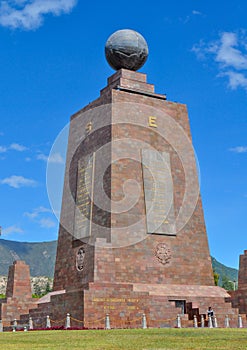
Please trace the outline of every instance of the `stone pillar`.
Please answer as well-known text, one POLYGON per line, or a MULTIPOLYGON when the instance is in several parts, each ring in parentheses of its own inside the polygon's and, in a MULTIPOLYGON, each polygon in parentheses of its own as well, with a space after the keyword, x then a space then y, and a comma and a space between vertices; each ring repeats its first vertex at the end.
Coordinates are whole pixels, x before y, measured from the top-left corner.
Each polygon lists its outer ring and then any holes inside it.
POLYGON ((181 328, 181 318, 179 314, 177 315, 176 324, 177 328, 181 328))
POLYGON ((110 323, 110 319, 109 314, 106 314, 105 323, 105 329, 109 330, 110 328, 111 330, 110 323))
POLYGON ((195 316, 194 314, 193 325, 194 328, 198 328, 198 323, 196 314, 195 316))
POLYGON ((145 329, 147 328, 146 316, 145 313, 143 313, 142 318, 142 328, 145 329))
POLYGON ((0 332, 3 332, 3 324, 1 319, 0 322, 0 332))
POLYGON ((18 260, 20 261, 15 261, 9 268, 8 278, 6 292, 6 297, 9 298, 15 297, 14 298, 32 297, 31 288, 30 273, 29 266, 23 261, 18 260))
POLYGON ((8 278, 6 292, 6 299, 0 300, 0 311, 1 317, 5 327, 11 326, 11 322, 14 318, 19 319, 20 315, 25 314, 29 314, 29 310, 36 307, 38 300, 35 300, 32 298, 31 285, 29 266, 23 261, 15 261, 9 268, 8 278))
POLYGON ((229 321, 229 317, 227 314, 225 317, 225 328, 229 328, 230 326, 229 321))
POLYGON ((218 328, 218 325, 216 316, 213 316, 213 326, 216 328, 218 328))
POLYGON ((238 283, 238 289, 241 290, 247 290, 247 250, 245 250, 243 255, 240 255, 239 262, 239 266, 238 283))
POLYGON ((213 328, 212 319, 212 317, 210 316, 208 316, 208 328, 213 328))
POLYGON ((70 320, 70 315, 71 314, 67 313, 66 320, 65 328, 67 329, 71 327, 70 320))
POLYGON ((241 315, 238 315, 238 328, 243 328, 242 318, 241 315))
POLYGON ((203 329, 205 325, 204 321, 204 317, 205 316, 201 315, 201 326, 203 329))
POLYGON ((46 320, 46 328, 51 328, 51 323, 49 315, 47 315, 46 320))
POLYGON ((29 317, 29 329, 32 330, 33 330, 33 322, 32 317, 29 317))

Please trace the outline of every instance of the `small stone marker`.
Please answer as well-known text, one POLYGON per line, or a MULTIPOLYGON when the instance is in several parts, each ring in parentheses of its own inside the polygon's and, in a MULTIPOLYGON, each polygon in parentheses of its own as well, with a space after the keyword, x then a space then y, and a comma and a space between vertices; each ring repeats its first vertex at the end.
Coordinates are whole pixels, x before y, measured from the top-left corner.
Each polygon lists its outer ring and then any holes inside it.
POLYGON ((195 316, 194 314, 193 325, 194 328, 198 328, 198 323, 196 314, 195 316))
POLYGON ((0 332, 3 332, 3 324, 1 319, 0 322, 0 332))
POLYGON ((47 315, 46 320, 46 328, 51 328, 51 323, 49 315, 47 315))
POLYGON ((218 328, 217 319, 215 315, 213 318, 213 326, 216 328, 218 328))
POLYGON ((181 328, 181 318, 179 314, 177 316, 176 322, 177 324, 176 323, 177 328, 181 328))
POLYGON ((143 329, 147 329, 147 324, 146 317, 145 313, 143 313, 142 318, 142 327, 143 329))
POLYGON ((241 315, 238 315, 238 328, 243 328, 242 317, 241 315))
POLYGON ((212 317, 210 316, 208 316, 208 328, 213 328, 212 319, 212 317))
POLYGON ((201 317, 201 327, 204 328, 205 324, 204 320, 204 316, 202 314, 201 317))
POLYGON ((29 329, 32 330, 33 330, 33 322, 32 317, 29 317, 29 329))
POLYGON ((66 323, 65 328, 67 329, 71 327, 70 320, 70 315, 68 312, 66 318, 66 323))
POLYGON ((228 315, 226 315, 225 320, 225 328, 229 328, 230 327, 229 323, 229 319, 228 315))
POLYGON ((109 330, 110 328, 111 330, 110 323, 110 319, 109 314, 106 314, 105 323, 105 329, 109 330))

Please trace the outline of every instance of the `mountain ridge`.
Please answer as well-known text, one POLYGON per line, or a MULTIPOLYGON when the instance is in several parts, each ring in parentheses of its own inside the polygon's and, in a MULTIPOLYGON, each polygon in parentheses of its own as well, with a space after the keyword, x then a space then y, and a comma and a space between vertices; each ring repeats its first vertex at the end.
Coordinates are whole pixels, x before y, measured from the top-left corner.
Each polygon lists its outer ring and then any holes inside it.
MULTIPOLYGON (((57 241, 39 242, 23 242, 7 240, 2 238, 0 240, 0 275, 4 276, 8 276, 8 268, 12 264, 14 260, 24 260, 30 267, 30 273, 32 277, 41 276, 45 276, 51 278, 53 278, 56 255, 57 241)), ((221 263, 215 258, 211 256, 212 264, 213 268, 215 272, 219 274, 219 285, 222 285, 222 278, 226 277, 229 280, 233 281, 237 281, 238 277, 238 270, 234 268, 228 267, 221 263)))
POLYGON ((41 242, 22 242, 7 240, 0 238, 0 275, 8 275, 8 268, 12 264, 14 260, 24 260, 30 267, 30 273, 32 277, 38 276, 42 276, 53 277, 56 253, 57 241, 41 242))

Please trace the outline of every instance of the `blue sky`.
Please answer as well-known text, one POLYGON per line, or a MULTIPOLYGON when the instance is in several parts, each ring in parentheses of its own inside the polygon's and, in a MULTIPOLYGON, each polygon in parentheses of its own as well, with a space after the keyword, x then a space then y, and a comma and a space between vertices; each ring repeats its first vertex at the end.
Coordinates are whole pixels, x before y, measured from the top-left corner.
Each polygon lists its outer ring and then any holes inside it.
MULTIPOLYGON (((88 2, 72 0, 0 0, 0 168, 0 197, 1 201, 0 224, 3 228, 2 238, 23 241, 37 241, 57 239, 57 222, 50 205, 46 189, 46 172, 47 158, 56 137, 69 121, 70 115, 98 97, 99 90, 105 86, 107 78, 115 72, 107 65, 104 55, 104 46, 108 37, 118 29, 130 28, 142 33, 149 45, 149 59, 141 70, 147 74, 149 82, 155 84, 156 93, 166 93, 169 100, 185 103, 188 107, 194 146, 199 160, 201 176, 201 189, 211 254, 223 263, 238 268, 238 257, 247 247, 246 239, 247 193, 246 173, 247 169, 247 110, 246 106, 247 88, 247 27, 246 22, 247 2, 243 0, 232 2, 220 1, 157 1, 151 2, 135 1, 130 4, 115 1, 99 2, 88 2)), ((64 152, 57 150, 49 162, 62 171, 64 164, 64 152)))

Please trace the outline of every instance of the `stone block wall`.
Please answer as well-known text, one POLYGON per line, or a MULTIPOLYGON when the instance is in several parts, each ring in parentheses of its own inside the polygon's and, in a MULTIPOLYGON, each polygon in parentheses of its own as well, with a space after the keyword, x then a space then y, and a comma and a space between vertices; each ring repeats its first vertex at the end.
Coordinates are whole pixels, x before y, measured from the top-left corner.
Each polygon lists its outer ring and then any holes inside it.
POLYGON ((2 319, 4 327, 9 326, 12 320, 19 318, 21 314, 28 313, 30 308, 35 308, 37 304, 37 300, 33 299, 31 289, 30 273, 29 266, 23 261, 15 261, 12 266, 9 267, 8 279, 6 293, 6 299, 0 300, 0 319, 2 319))

